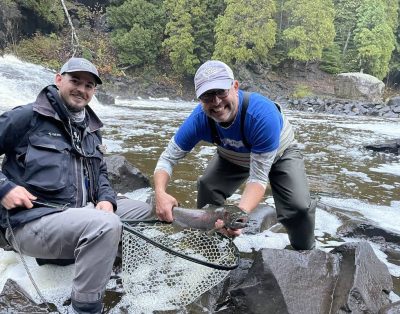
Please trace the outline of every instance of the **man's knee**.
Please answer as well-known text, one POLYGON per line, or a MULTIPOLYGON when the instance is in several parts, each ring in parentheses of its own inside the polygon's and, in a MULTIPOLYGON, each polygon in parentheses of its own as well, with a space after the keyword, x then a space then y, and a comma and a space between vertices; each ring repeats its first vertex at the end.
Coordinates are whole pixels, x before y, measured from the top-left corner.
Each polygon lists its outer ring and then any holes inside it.
POLYGON ((98 236, 106 237, 110 243, 113 242, 118 243, 121 235, 122 229, 122 224, 119 217, 116 214, 102 213, 97 215, 91 219, 88 223, 87 228, 87 232, 94 235, 95 237, 98 236))
POLYGON ((278 218, 283 221, 290 220, 288 221, 295 220, 299 217, 310 215, 315 215, 316 204, 316 200, 308 198, 299 199, 292 200, 292 201, 289 205, 285 206, 277 206, 278 218))
POLYGON ((152 206, 150 204, 140 201, 127 198, 117 199, 117 209, 116 214, 122 219, 128 219, 141 220, 150 218, 154 214, 152 206))

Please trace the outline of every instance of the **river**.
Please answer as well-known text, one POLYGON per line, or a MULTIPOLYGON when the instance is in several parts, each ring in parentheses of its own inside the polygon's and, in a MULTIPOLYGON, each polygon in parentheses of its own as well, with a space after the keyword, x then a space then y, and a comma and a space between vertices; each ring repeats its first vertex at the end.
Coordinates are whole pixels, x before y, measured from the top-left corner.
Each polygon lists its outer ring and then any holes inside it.
MULTIPOLYGON (((373 152, 364 148, 365 145, 400 138, 400 120, 377 117, 361 117, 339 116, 292 111, 286 112, 295 129, 297 138, 304 151, 304 156, 312 193, 320 195, 322 203, 349 211, 356 216, 361 216, 394 233, 400 234, 400 161, 398 156, 373 152)), ((105 124, 103 135, 108 152, 112 154, 123 154, 128 160, 151 178, 158 157, 179 125, 195 106, 195 102, 172 101, 168 99, 127 99, 117 98, 115 104, 102 104, 96 100, 92 101, 91 105, 105 124)), ((33 101, 42 87, 53 82, 55 72, 36 65, 22 62, 12 56, 0 57, 0 112, 33 101)), ((216 148, 203 142, 176 167, 171 185, 170 192, 177 197, 182 206, 189 207, 195 206, 196 194, 196 179, 202 172, 216 148)), ((359 239, 338 239, 335 232, 340 225, 338 217, 317 207, 316 224, 317 247, 327 251, 342 241, 358 241, 359 239)), ((0 251, 0 289, 7 278, 13 278, 22 283, 34 295, 23 269, 13 253, 0 251)), ((243 252, 264 247, 284 247, 288 242, 278 237, 271 236, 271 241, 265 241, 265 237, 248 239, 244 236, 236 240, 238 246, 243 252)), ((371 243, 378 257, 387 265, 396 285, 395 292, 391 296, 392 300, 398 300, 400 292, 400 262, 387 257, 375 243, 371 243)), ((45 287, 49 287, 47 295, 52 295, 54 288, 42 270, 30 263, 45 287)), ((128 196, 145 199, 149 190, 130 192, 128 196)), ((270 193, 266 192, 266 202, 271 203, 270 193)), ((66 282, 71 275, 67 272, 63 274, 66 282)), ((239 198, 239 193, 232 196, 233 201, 239 198)), ((65 294, 70 286, 65 284, 65 294)))

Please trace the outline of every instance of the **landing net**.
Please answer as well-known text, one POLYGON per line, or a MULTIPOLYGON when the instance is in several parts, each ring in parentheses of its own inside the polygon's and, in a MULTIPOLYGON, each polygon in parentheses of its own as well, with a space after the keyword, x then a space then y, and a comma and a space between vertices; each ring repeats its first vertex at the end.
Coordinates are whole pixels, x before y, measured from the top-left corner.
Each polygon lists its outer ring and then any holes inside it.
POLYGON ((173 310, 181 308, 193 302, 200 296, 226 278, 230 270, 238 267, 239 253, 231 239, 218 233, 210 235, 196 229, 178 229, 171 224, 159 222, 135 222, 123 221, 122 246, 123 244, 122 271, 123 286, 127 294, 126 298, 130 306, 129 313, 150 313, 156 310, 173 310))

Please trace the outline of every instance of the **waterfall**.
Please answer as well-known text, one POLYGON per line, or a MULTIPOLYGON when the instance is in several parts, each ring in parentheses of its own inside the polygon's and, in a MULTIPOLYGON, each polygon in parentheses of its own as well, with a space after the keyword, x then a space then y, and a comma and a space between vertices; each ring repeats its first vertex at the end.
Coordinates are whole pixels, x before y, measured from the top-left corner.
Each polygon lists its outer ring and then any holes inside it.
MULTIPOLYGON (((41 90, 46 86, 54 83, 56 71, 46 68, 42 66, 22 61, 12 55, 0 56, 0 113, 11 109, 17 106, 27 104, 34 101, 41 90)), ((93 103, 98 104, 97 100, 95 96, 90 104, 93 107, 93 103)))
POLYGON ((17 57, 10 55, 5 55, 0 57, 0 111, 2 112, 10 109, 16 106, 26 104, 35 100, 37 95, 43 87, 53 83, 55 72, 38 65, 33 64, 21 61, 17 57))

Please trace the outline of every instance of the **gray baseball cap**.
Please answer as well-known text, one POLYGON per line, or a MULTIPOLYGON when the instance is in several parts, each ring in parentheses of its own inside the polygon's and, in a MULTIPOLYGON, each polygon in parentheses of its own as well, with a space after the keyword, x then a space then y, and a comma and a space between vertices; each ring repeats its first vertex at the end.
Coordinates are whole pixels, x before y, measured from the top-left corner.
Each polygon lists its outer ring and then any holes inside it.
POLYGON ((95 78, 96 83, 98 84, 102 84, 102 82, 100 78, 97 70, 95 66, 89 61, 87 59, 81 58, 72 57, 63 65, 60 71, 60 74, 75 72, 88 72, 92 74, 95 78))
POLYGON ((195 75, 194 80, 196 96, 198 98, 204 93, 209 90, 216 89, 230 89, 234 80, 234 76, 231 68, 224 63, 220 61, 214 60, 209 60, 199 67, 195 75))

